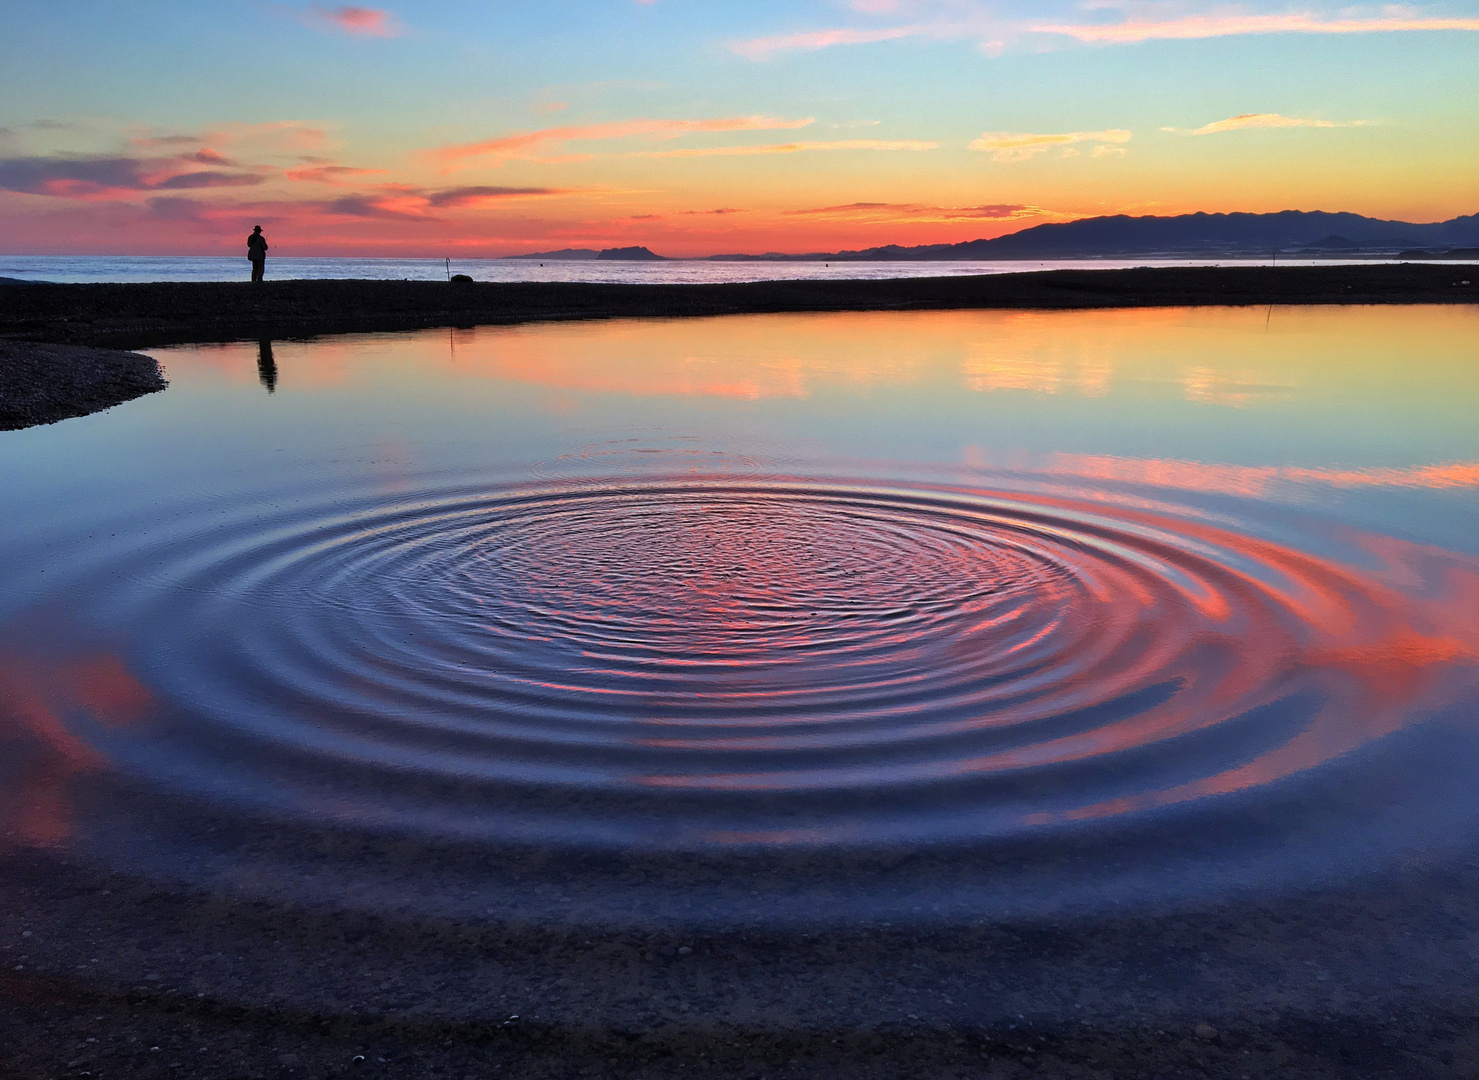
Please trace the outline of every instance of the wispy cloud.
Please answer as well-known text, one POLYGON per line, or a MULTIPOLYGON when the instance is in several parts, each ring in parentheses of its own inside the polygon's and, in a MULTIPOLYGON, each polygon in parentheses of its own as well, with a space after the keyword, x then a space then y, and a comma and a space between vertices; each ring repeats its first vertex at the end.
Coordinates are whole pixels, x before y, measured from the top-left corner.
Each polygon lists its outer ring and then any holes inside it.
POLYGON ((1332 18, 1301 14, 1267 14, 1193 15, 1163 20, 1135 20, 1114 24, 1092 23, 1029 23, 1024 29, 1037 33, 1067 36, 1086 43, 1136 43, 1152 40, 1187 40, 1231 36, 1282 34, 1357 34, 1436 31, 1479 31, 1479 18, 1448 18, 1395 15, 1372 18, 1332 18))
POLYGON ((1021 204, 995 204, 960 207, 944 207, 913 203, 857 202, 832 206, 786 211, 787 215, 814 218, 880 223, 895 222, 940 222, 970 220, 1014 220, 1022 218, 1048 216, 1048 212, 1038 207, 1021 204))
POLYGON ((0 189, 35 195, 86 200, 111 199, 152 191, 254 186, 265 182, 259 173, 195 168, 195 157, 145 159, 122 156, 57 155, 18 157, 0 160, 0 189))
POLYGON ((437 208, 480 206, 512 199, 539 196, 550 196, 568 194, 567 190, 547 187, 520 187, 481 185, 459 187, 441 190, 426 195, 427 205, 437 208))
POLYGON ((1100 155, 1123 152, 1122 144, 1129 142, 1133 136, 1132 132, 1122 129, 1107 129, 1092 132, 1043 133, 995 132, 984 133, 968 145, 971 150, 991 153, 996 161, 1009 162, 1021 161, 1054 148, 1071 148, 1080 143, 1096 144, 1092 153, 1100 155))
POLYGON ((769 59, 779 53, 795 51, 815 51, 839 45, 868 44, 922 36, 945 36, 943 27, 933 27, 923 24, 873 28, 835 28, 758 38, 732 42, 731 49, 740 56, 756 61, 769 59))
POLYGON ((731 41, 731 51, 749 60, 764 61, 788 52, 811 52, 835 47, 917 39, 948 41, 974 40, 987 53, 999 53, 1006 43, 1036 36, 1065 37, 1086 44, 1129 44, 1155 40, 1190 40, 1229 36, 1284 34, 1363 34, 1408 32, 1479 31, 1479 17, 1422 16, 1391 5, 1379 16, 1353 17, 1347 12, 1328 15, 1316 12, 1254 13, 1228 10, 1147 18, 1139 13, 1152 5, 1097 1, 1082 6, 1097 11, 1130 9, 1130 17, 1117 22, 1101 19, 1090 21, 1011 18, 994 6, 973 0, 883 0, 855 0, 849 6, 863 16, 904 18, 892 25, 831 27, 731 41))
POLYGON ((357 36, 388 38, 399 36, 402 32, 402 26, 386 10, 356 6, 343 6, 332 8, 314 6, 306 10, 301 17, 301 21, 314 28, 339 32, 357 36))
POLYGON ((451 145, 430 151, 431 158, 450 165, 470 158, 487 157, 506 159, 529 156, 538 151, 548 151, 570 142, 599 141, 632 138, 667 140, 702 133, 799 129, 814 123, 811 118, 789 119, 756 115, 707 119, 638 119, 581 125, 568 125, 523 132, 470 143, 451 145))
POLYGON ((439 211, 451 209, 477 208, 515 199, 558 196, 572 193, 567 189, 540 187, 470 186, 441 189, 425 189, 409 185, 385 184, 371 192, 343 196, 318 205, 328 214, 353 218, 411 220, 436 219, 439 211))
POLYGON ((1255 113, 1241 115, 1208 124, 1196 129, 1187 130, 1170 127, 1162 128, 1163 131, 1199 136, 1249 129, 1316 128, 1347 128, 1365 126, 1368 121, 1361 120, 1340 122, 1321 119, 1289 117, 1274 113, 1255 113))
POLYGON ((311 162, 297 168, 287 170, 284 175, 291 181, 332 185, 344 185, 372 175, 383 175, 386 170, 361 168, 332 163, 311 162))
POLYGON ((840 140, 836 141, 813 141, 703 148, 688 148, 663 151, 636 152, 626 156, 649 158, 678 158, 743 156, 796 153, 814 151, 925 151, 937 149, 941 145, 937 142, 913 140, 840 140))

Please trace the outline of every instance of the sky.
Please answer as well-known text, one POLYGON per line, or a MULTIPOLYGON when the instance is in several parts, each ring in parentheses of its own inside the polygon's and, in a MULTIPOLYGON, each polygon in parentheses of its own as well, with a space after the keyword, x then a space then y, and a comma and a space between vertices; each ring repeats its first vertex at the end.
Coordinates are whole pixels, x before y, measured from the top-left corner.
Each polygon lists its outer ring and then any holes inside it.
POLYGON ((664 255, 832 251, 877 245, 958 242, 1096 214, 1326 210, 1424 222, 1479 212, 1479 0, 1411 5, 1141 0, 621 0, 396 2, 382 8, 258 0, 14 1, 0 6, 0 252, 8 254, 241 254, 251 225, 262 224, 274 254, 483 258, 564 248, 645 245, 664 255))

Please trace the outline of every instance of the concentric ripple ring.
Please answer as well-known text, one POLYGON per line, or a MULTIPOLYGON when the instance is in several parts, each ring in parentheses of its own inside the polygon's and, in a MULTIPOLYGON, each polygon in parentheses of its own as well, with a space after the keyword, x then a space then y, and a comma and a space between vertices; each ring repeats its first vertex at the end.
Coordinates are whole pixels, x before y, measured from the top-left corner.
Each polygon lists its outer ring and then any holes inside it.
POLYGON ((295 505, 267 522, 134 537, 132 562, 99 587, 123 616, 161 630, 129 663, 156 717, 137 731, 103 723, 93 749, 138 782, 301 820, 329 820, 488 841, 666 850, 918 842, 997 837, 1135 815, 1298 778, 1473 692, 1479 633, 1451 597, 1479 594, 1479 574, 1465 558, 1384 537, 1347 535, 1348 560, 1318 556, 1191 515, 1092 500, 961 487, 690 475, 362 497, 332 505, 295 505))

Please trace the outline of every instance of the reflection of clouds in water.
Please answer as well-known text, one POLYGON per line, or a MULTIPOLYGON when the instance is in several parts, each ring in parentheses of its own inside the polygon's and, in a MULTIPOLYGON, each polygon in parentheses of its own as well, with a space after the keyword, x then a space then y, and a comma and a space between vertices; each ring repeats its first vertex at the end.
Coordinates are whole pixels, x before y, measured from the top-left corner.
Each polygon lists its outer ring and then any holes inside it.
POLYGON ((1018 391, 1048 394, 1073 393, 1086 397, 1102 397, 1110 392, 1115 368, 1111 357, 1089 353, 1078 356, 1009 354, 988 349, 976 349, 963 358, 960 365, 961 377, 967 389, 983 393, 1018 391))
POLYGON ((1479 461, 1456 461, 1401 467, 1340 468, 1274 465, 1246 465, 1182 460, 1059 453, 1033 455, 1017 451, 999 452, 972 443, 961 448, 960 464, 972 469, 1010 469, 1074 481, 1105 482, 1157 486, 1206 495, 1228 495, 1275 500, 1299 495, 1301 488, 1324 486, 1337 489, 1392 488, 1445 491, 1479 488, 1479 461))
POLYGON ((1185 369, 1182 376, 1183 395, 1187 401, 1199 404, 1218 405, 1239 408, 1258 405, 1284 404, 1295 400, 1299 384, 1286 378, 1282 379, 1268 371, 1231 370, 1194 366, 1185 369))
POLYGON ((6 822, 6 834, 13 843, 46 846, 62 843, 70 837, 74 829, 73 786, 79 777, 100 773, 107 768, 107 760, 77 729, 90 723, 112 728, 136 725, 153 712, 153 697, 117 655, 101 652, 61 658, 15 650, 0 652, 0 776, 0 814, 6 822))

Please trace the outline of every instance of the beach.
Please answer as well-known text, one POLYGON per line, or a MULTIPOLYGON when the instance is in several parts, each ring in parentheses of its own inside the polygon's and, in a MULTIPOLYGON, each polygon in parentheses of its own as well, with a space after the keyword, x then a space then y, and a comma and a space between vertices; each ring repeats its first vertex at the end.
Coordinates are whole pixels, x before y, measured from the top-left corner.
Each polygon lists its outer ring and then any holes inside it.
POLYGON ((1462 283, 1472 271, 1462 266, 1381 264, 1316 267, 1186 267, 1120 270, 1065 270, 967 277, 848 281, 775 281, 706 285, 623 285, 564 283, 455 283, 346 280, 71 285, 0 284, 0 338, 138 349, 187 342, 225 341, 581 319, 664 318, 741 314, 891 310, 1031 309, 1255 305, 1479 303, 1479 288, 1462 283))

